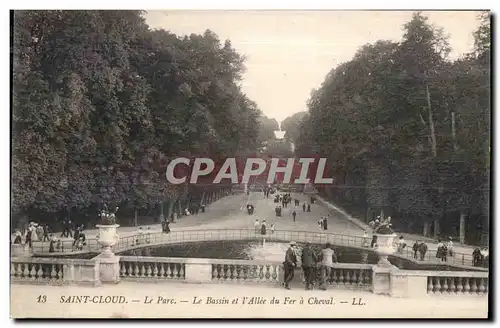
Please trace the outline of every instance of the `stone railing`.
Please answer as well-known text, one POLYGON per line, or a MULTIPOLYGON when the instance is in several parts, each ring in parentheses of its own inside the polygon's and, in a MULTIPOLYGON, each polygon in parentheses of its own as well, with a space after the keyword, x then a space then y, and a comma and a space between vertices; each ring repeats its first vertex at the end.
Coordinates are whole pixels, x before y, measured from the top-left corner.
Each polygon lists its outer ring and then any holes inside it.
MULTIPOLYGON (((127 256, 118 256, 116 269, 106 264, 105 259, 98 256, 90 260, 43 258, 11 258, 11 283, 18 283, 53 285, 86 285, 97 286, 108 281, 106 277, 110 273, 103 271, 116 270, 120 280, 152 282, 168 282, 241 284, 252 283, 281 285, 284 279, 283 263, 268 261, 180 258, 170 258, 127 256)), ((376 294, 385 294, 394 297, 413 298, 449 295, 462 296, 487 296, 489 291, 489 277, 488 272, 459 271, 420 271, 400 270, 392 266, 346 263, 334 263, 331 274, 327 279, 330 288, 346 289, 370 291, 376 294)), ((304 279, 301 269, 297 269, 295 281, 304 279)))
MULTIPOLYGON (((464 296, 473 295, 484 296, 488 294, 489 272, 455 271, 424 271, 402 270, 390 270, 389 284, 382 283, 377 293, 384 294, 389 294, 395 297, 418 297, 444 295, 455 295, 464 296), (386 292, 383 291, 384 285, 385 285, 386 292)), ((389 272, 376 268, 375 273, 381 277, 389 272)), ((387 279, 379 279, 380 282, 387 279)))
POLYGON ((128 280, 155 280, 159 281, 166 280, 185 280, 186 264, 190 259, 175 258, 153 257, 120 256, 120 278, 128 280))
POLYGON ((75 283, 96 286, 100 284, 99 275, 99 261, 95 260, 69 259, 39 258, 11 258, 11 282, 16 283, 41 284, 58 285, 71 284, 75 283))
MULTIPOLYGON (((284 271, 281 262, 244 260, 206 259, 190 258, 172 258, 152 257, 120 256, 120 278, 126 280, 136 280, 154 282, 173 280, 197 283, 261 283, 282 284, 284 271)), ((354 289, 371 290, 372 282, 372 265, 365 264, 338 263, 333 266, 331 275, 327 280, 332 287, 354 289)), ((304 275, 300 274, 302 280, 304 275)))

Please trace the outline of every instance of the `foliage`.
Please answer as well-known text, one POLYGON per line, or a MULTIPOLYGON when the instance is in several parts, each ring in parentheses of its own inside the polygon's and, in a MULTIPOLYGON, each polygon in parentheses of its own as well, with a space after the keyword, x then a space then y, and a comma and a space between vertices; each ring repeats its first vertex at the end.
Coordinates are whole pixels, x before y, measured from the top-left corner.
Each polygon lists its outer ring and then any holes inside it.
MULTIPOLYGON (((450 48, 443 30, 429 24, 426 17, 420 13, 415 13, 411 21, 404 26, 404 35, 401 42, 380 41, 362 47, 351 61, 343 63, 329 72, 320 88, 313 91, 308 102, 308 114, 301 120, 296 150, 299 156, 310 154, 312 148, 328 161, 329 174, 334 177, 334 186, 322 190, 330 197, 343 205, 352 207, 364 215, 369 208, 383 215, 393 215, 393 223, 405 231, 414 226, 421 230, 423 223, 452 217, 451 223, 442 223, 441 229, 449 234, 458 234, 456 227, 460 213, 465 213, 473 222, 488 221, 489 210, 490 94, 490 22, 488 12, 480 15, 480 26, 475 35, 475 47, 474 52, 455 61, 448 59, 450 48)), ((286 122, 296 120, 292 116, 286 122)))
POLYGON ((186 188, 166 184, 165 173, 167 162, 175 157, 204 155, 216 158, 254 151, 258 147, 261 111, 240 89, 239 82, 244 71, 244 58, 235 51, 229 40, 221 42, 213 32, 207 30, 203 35, 178 36, 163 30, 150 30, 139 11, 16 11, 14 17, 13 75, 13 171, 12 208, 14 217, 74 210, 91 214, 104 203, 122 204, 135 208, 147 208, 163 200, 176 200, 186 188))

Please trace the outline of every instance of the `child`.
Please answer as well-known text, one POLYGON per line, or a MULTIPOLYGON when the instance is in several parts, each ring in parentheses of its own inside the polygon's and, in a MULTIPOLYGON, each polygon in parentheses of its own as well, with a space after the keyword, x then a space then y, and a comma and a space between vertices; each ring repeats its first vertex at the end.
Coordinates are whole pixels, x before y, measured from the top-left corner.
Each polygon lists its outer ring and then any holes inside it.
POLYGON ((275 228, 274 224, 271 224, 270 231, 271 229, 271 234, 274 234, 275 232, 275 228))

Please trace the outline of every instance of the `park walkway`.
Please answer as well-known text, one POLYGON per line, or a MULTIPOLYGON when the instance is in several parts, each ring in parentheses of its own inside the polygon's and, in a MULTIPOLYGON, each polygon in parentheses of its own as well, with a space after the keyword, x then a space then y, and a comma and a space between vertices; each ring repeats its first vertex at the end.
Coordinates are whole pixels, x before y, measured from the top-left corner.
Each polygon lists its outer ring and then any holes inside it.
MULTIPOLYGON (((269 224, 274 224, 277 231, 281 230, 313 232, 322 232, 362 237, 365 230, 360 220, 353 219, 340 210, 334 210, 334 206, 327 206, 323 201, 311 205, 311 212, 303 212, 302 206, 295 207, 292 202, 287 208, 283 208, 281 217, 276 217, 274 209, 276 205, 273 201, 273 195, 266 199, 262 192, 251 192, 249 196, 245 194, 237 194, 224 197, 208 206, 206 212, 182 217, 170 225, 171 231, 234 229, 253 229, 255 219, 264 220, 269 224), (322 216, 326 216, 330 214, 328 222, 328 230, 323 232, 317 222, 322 216), (250 203, 255 206, 255 215, 248 215, 245 206, 250 203), (296 221, 293 223, 292 214, 294 209, 297 213, 296 221)), ((119 227, 118 232, 121 237, 129 237, 137 234, 137 227, 119 227)), ((471 255, 473 248, 465 246, 457 245, 454 252, 471 255)), ((144 230, 148 230, 152 233, 161 232, 161 224, 142 226, 144 230)), ((300 193, 292 193, 292 198, 300 200, 301 205, 308 200, 308 196, 300 193)), ((89 229, 85 231, 87 238, 96 238, 98 229, 89 229)), ((437 241, 427 242, 430 253, 434 254, 437 248, 437 241)), ((405 238, 409 248, 418 238, 405 238)), ((64 248, 71 249, 71 239, 66 239, 64 248)), ((467 263, 471 262, 467 258, 467 263)))
POLYGON ((172 282, 159 285, 152 283, 121 282, 115 285, 104 285, 99 288, 76 286, 56 286, 11 285, 11 316, 17 318, 110 318, 114 317, 129 318, 486 318, 488 311, 488 297, 472 296, 430 296, 420 299, 396 299, 367 292, 340 290, 319 291, 321 290, 306 291, 302 288, 284 289, 278 286, 233 284, 214 284, 194 285, 172 282), (124 296, 124 304, 60 304, 61 297, 78 296, 82 295, 95 296, 124 296), (214 299, 232 301, 238 297, 238 304, 207 304, 207 297, 214 299), (266 304, 248 304, 250 297, 266 300, 266 304), (312 304, 316 300, 334 300, 335 304, 312 304), (46 295, 47 303, 37 303, 37 295, 46 295), (174 300, 175 304, 158 303, 158 298, 174 300), (269 304, 273 298, 278 299, 280 304, 269 304), (192 304, 195 298, 201 300, 201 304, 192 304), (366 303, 363 305, 352 305, 354 297, 357 303, 366 303), (149 304, 145 304, 146 297, 153 301, 149 304), (246 296, 247 304, 241 304, 246 296), (302 298, 305 304, 299 304, 302 298), (289 302, 285 304, 285 297, 289 302))

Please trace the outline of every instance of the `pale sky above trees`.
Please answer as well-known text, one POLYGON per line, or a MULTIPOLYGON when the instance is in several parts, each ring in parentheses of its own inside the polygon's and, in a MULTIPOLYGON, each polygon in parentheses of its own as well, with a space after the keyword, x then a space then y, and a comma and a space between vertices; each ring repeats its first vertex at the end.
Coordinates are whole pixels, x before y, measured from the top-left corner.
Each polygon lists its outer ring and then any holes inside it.
MULTIPOLYGON (((306 102, 313 88, 319 88, 328 72, 342 62, 351 60, 358 49, 365 44, 383 40, 399 41, 403 33, 403 25, 411 19, 412 12, 382 11, 349 12, 333 11, 314 12, 288 11, 266 11, 232 12, 228 11, 194 12, 178 11, 174 12, 158 11, 149 11, 146 15, 147 23, 153 28, 163 28, 179 35, 194 33, 202 34, 207 28, 216 33, 221 40, 230 39, 234 48, 247 57, 246 65, 247 69, 242 82, 243 91, 256 102, 264 114, 280 121, 297 112, 306 110, 306 102)), ((473 49, 473 33, 479 24, 476 18, 478 12, 468 11, 435 11, 423 13, 428 16, 430 23, 443 28, 445 33, 449 35, 452 49, 451 58, 457 58, 473 49)))

